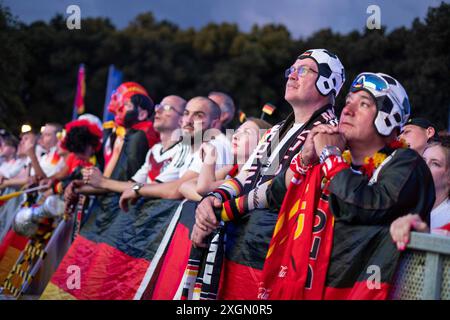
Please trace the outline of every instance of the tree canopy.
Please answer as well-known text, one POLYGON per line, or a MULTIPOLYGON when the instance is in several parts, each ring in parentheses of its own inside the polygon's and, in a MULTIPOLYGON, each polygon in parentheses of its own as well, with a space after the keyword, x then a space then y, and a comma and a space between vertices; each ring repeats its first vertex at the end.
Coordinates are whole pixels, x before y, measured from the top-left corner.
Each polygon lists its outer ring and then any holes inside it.
MULTIPOLYGON (((377 30, 353 31, 347 34, 340 34, 328 29, 321 30, 305 39, 294 39, 285 26, 271 24, 253 27, 249 32, 241 32, 235 23, 210 24, 198 30, 182 29, 168 21, 157 21, 151 12, 139 14, 126 28, 118 30, 107 18, 83 18, 80 30, 68 30, 64 16, 58 15, 48 22, 23 23, 13 16, 9 9, 0 5, 0 111, 0 127, 17 132, 19 125, 26 121, 37 127, 49 121, 66 122, 71 118, 76 88, 77 72, 80 63, 84 63, 86 70, 86 111, 100 116, 103 109, 108 68, 111 63, 124 72, 124 81, 136 81, 145 86, 154 100, 159 102, 165 95, 178 94, 188 99, 215 90, 227 92, 233 97, 239 109, 252 116, 260 116, 262 104, 269 102, 279 107, 270 121, 274 123, 285 117, 291 111, 284 97, 284 70, 291 65, 299 54, 310 48, 326 48, 339 56, 346 69, 347 80, 342 91, 347 91, 353 78, 362 71, 390 73, 403 84, 409 94, 413 116, 427 117, 441 129, 446 128, 450 103, 450 45, 450 4, 441 3, 439 7, 429 9, 424 21, 416 19, 410 28, 398 28, 388 33, 385 29, 377 30)), ((344 93, 337 99, 337 106, 343 106, 344 93)))

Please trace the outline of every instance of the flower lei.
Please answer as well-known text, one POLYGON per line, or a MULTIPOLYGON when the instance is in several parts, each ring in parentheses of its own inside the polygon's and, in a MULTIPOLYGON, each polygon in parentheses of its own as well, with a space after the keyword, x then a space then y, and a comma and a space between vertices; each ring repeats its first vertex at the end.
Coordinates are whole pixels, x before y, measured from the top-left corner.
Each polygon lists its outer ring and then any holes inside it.
MULTIPOLYGON (((387 158, 387 154, 381 152, 377 152, 371 157, 364 157, 364 164, 360 167, 361 173, 365 175, 370 179, 374 172, 385 160, 387 158)), ((394 150, 401 148, 406 148, 408 147, 405 141, 402 139, 400 140, 396 140, 389 143, 387 147, 394 150)), ((350 165, 352 161, 351 154, 349 150, 345 150, 342 155, 344 161, 350 165)))

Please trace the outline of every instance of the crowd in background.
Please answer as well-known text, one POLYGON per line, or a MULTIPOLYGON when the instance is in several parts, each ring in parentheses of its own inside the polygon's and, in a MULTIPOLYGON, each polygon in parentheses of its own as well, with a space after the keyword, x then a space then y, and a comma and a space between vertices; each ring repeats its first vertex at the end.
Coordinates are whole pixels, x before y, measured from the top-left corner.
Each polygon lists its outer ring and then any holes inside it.
MULTIPOLYGON (((95 115, 85 114, 66 124, 46 123, 39 130, 28 128, 17 137, 3 130, 0 136, 0 187, 3 196, 37 186, 41 205, 47 197, 57 195, 64 200, 65 212, 73 213, 82 194, 93 200, 113 194, 124 216, 143 199, 189 200, 198 204, 192 213, 195 217, 188 239, 194 249, 211 248, 211 236, 223 234, 223 226, 228 223, 250 225, 253 221, 242 218, 256 210, 268 210, 277 213, 266 222, 272 226, 266 245, 268 250, 260 254, 269 262, 255 269, 261 270, 259 292, 253 298, 308 298, 308 285, 286 287, 294 277, 307 279, 308 272, 302 268, 312 262, 299 253, 302 247, 310 248, 312 240, 299 233, 297 223, 308 223, 307 212, 313 217, 318 210, 334 222, 334 233, 328 233, 328 219, 321 231, 322 243, 333 243, 328 249, 328 279, 333 275, 332 261, 338 258, 336 239, 350 246, 351 225, 382 225, 389 228, 389 242, 394 242, 399 250, 404 250, 409 240, 411 230, 448 234, 450 221, 450 142, 448 136, 439 136, 434 125, 426 119, 414 117, 414 105, 410 111, 407 93, 396 79, 380 73, 361 73, 351 84, 340 119, 334 115, 333 104, 345 80, 344 69, 336 55, 322 49, 314 49, 301 54, 286 71, 286 87, 285 98, 293 108, 292 116, 274 127, 262 119, 245 118, 237 129, 228 127, 235 117, 236 107, 230 95, 217 91, 190 99, 176 95, 166 96, 156 105, 145 88, 134 82, 123 83, 113 93, 108 110, 116 115, 113 121, 103 123, 95 115), (292 256, 296 262, 292 264, 301 268, 285 278, 281 269, 288 265, 292 256), (351 160, 346 161, 345 149, 351 153, 351 160), (299 235, 302 243, 295 242, 299 235)), ((6 199, 1 210, 0 241, 5 240, 8 231, 18 224, 15 215, 21 204, 6 199)), ((90 209, 80 226, 95 215, 95 210, 90 209)), ((239 229, 242 237, 254 231, 239 229)), ((222 292, 222 298, 243 298, 229 295, 222 292)), ((317 224, 312 217, 311 229, 317 224)), ((202 287, 202 292, 215 290, 202 287)))

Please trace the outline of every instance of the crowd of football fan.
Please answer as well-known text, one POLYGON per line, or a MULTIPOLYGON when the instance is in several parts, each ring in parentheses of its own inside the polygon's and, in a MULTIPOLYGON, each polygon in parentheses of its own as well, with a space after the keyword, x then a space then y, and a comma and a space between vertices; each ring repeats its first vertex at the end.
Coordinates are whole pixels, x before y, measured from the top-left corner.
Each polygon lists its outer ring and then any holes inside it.
MULTIPOLYGON (((320 209, 334 220, 334 238, 345 237, 342 225, 381 225, 390 231, 390 245, 401 252, 408 245, 411 230, 448 235, 450 228, 450 139, 444 134, 439 135, 436 128, 428 119, 414 117, 414 106, 410 109, 408 96, 398 79, 382 73, 362 72, 352 82, 348 90, 339 121, 334 113, 334 102, 345 82, 345 70, 337 55, 323 49, 311 49, 300 55, 286 71, 285 99, 292 107, 292 114, 280 124, 272 125, 258 118, 245 118, 237 129, 230 127, 236 111, 233 99, 222 91, 188 99, 172 94, 155 104, 145 88, 134 82, 123 83, 113 92, 108 109, 115 116, 114 120, 104 123, 94 115, 86 114, 67 124, 47 123, 39 130, 24 127, 19 138, 3 130, 0 136, 0 189, 4 201, 0 210, 0 241, 4 241, 9 230, 22 230, 26 223, 15 216, 23 204, 8 197, 12 193, 38 187, 36 203, 44 203, 45 199, 56 195, 64 205, 64 212, 71 216, 82 194, 94 202, 97 197, 120 193, 119 205, 124 215, 142 198, 175 200, 186 199, 196 202, 195 221, 188 235, 193 249, 211 248, 211 235, 228 223, 250 225, 252 212, 276 212, 275 217, 265 220, 271 227, 264 255, 266 262, 259 277, 254 298, 284 299, 308 298, 294 292, 287 296, 281 288, 286 272, 291 257, 301 261, 295 242, 301 218, 302 210, 311 214, 320 209), (307 201, 312 193, 327 199, 326 203, 307 201), (284 215, 288 212, 296 221, 292 225, 284 215)), ((297 269, 291 279, 301 277, 297 269)), ((231 236, 245 237, 245 231, 231 236)), ((326 259, 335 259, 334 253, 326 259)))

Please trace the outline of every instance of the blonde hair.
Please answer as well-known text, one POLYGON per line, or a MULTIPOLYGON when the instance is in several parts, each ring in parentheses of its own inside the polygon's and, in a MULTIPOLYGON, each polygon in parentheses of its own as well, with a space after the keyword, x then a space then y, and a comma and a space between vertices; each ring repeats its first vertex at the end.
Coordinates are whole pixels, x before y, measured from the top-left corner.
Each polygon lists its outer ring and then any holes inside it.
POLYGON ((260 129, 266 129, 266 130, 271 128, 272 126, 272 125, 264 120, 252 117, 250 117, 245 120, 247 121, 251 121, 256 124, 259 128, 260 129))

